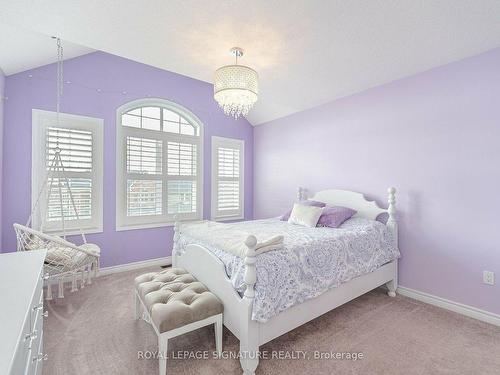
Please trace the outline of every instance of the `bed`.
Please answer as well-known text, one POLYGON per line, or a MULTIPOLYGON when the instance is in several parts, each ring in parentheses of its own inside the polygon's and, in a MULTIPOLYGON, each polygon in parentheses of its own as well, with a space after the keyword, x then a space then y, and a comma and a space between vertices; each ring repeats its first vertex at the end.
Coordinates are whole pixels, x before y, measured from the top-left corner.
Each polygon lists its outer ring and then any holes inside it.
MULTIPOLYGON (((173 266, 185 268, 220 298, 224 305, 224 324, 240 341, 240 361, 244 374, 254 374, 259 362, 258 350, 261 345, 369 291, 385 284, 391 297, 395 296, 397 285, 397 260, 399 253, 397 246, 397 229, 394 188, 389 188, 388 209, 383 209, 374 202, 366 200, 363 194, 340 190, 324 190, 317 193, 310 199, 332 205, 349 207, 356 210, 357 214, 338 229, 324 228, 291 228, 292 224, 273 219, 239 223, 232 225, 250 233, 280 232, 285 234, 285 249, 270 252, 255 256, 256 237, 250 234, 244 243, 248 249, 246 257, 242 259, 218 250, 209 241, 197 239, 195 232, 189 230, 189 225, 175 224, 173 266), (375 220, 383 214, 387 214, 387 222, 383 224, 375 220)), ((305 189, 299 188, 298 199, 306 199, 305 189)))

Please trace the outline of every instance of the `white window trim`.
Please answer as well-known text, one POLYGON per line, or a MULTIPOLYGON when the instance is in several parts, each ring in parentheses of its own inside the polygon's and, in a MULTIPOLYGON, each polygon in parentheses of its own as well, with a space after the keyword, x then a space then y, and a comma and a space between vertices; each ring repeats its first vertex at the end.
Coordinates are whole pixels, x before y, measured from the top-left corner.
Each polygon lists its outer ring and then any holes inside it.
POLYGON ((244 170, 245 160, 245 143, 243 139, 228 138, 216 136, 212 136, 211 153, 211 219, 215 221, 221 221, 240 220, 244 219, 245 193, 244 184, 245 168, 244 170), (218 168, 217 159, 217 147, 240 148, 240 177, 239 175, 240 191, 239 202, 241 210, 237 215, 229 215, 225 216, 217 215, 217 185, 218 179, 217 172, 218 168))
MULTIPOLYGON (((197 176, 197 206, 199 209, 197 213, 191 216, 179 219, 180 220, 201 220, 203 217, 203 197, 204 193, 203 182, 203 160, 204 154, 203 145, 204 141, 203 124, 199 118, 186 108, 176 103, 166 100, 158 98, 147 98, 129 102, 119 107, 116 112, 116 231, 121 231, 163 227, 174 226, 175 220, 167 220, 163 217, 154 218, 150 216, 136 217, 133 221, 144 221, 141 223, 127 223, 126 214, 126 191, 125 187, 126 173, 124 173, 126 166, 126 147, 123 138, 122 114, 139 107, 152 106, 158 106, 176 112, 185 118, 190 122, 198 125, 199 136, 192 136, 171 134, 172 140, 176 138, 195 138, 199 141, 196 143, 199 150, 199 157, 197 157, 197 167, 199 172, 197 176)), ((138 135, 146 136, 147 132, 157 133, 157 131, 145 129, 130 128, 126 131, 133 132, 137 131, 138 135)))
MULTIPOLYGON (((92 219, 83 221, 79 224, 75 222, 66 222, 66 235, 81 234, 80 228, 86 234, 99 233, 103 233, 103 129, 104 123, 102 119, 65 113, 59 113, 59 123, 60 127, 72 129, 89 130, 94 133, 92 155, 93 159, 92 194, 92 219)), ((35 204, 47 176, 46 167, 46 129, 49 127, 57 127, 57 116, 56 112, 34 109, 32 111, 32 176, 31 199, 31 211, 35 204)), ((47 191, 45 190, 41 197, 36 211, 33 216, 32 226, 38 230, 42 224, 41 210, 46 208, 46 197, 47 191)), ((52 230, 46 227, 44 231, 50 233, 61 233, 63 230, 52 230)))

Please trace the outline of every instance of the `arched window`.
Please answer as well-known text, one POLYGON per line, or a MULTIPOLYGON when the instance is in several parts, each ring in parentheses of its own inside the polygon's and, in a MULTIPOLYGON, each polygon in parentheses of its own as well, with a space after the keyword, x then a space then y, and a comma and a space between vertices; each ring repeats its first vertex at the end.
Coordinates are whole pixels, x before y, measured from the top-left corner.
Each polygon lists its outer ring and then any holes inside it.
POLYGON ((202 219, 202 124, 196 116, 186 109, 174 103, 158 99, 148 99, 131 102, 119 108, 117 112, 117 229, 123 230, 167 225, 172 224, 176 215, 181 219, 202 219))

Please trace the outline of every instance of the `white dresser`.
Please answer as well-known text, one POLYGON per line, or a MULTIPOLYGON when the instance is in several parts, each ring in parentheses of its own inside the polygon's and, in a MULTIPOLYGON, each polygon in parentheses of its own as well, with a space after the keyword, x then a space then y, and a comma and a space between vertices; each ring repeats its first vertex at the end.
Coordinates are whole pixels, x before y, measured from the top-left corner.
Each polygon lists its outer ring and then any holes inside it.
POLYGON ((43 361, 46 357, 43 353, 43 317, 47 315, 43 310, 43 264, 46 252, 43 250, 37 251, 9 253, 0 255, 0 299, 1 303, 0 314, 0 375, 26 375, 41 374, 43 361))

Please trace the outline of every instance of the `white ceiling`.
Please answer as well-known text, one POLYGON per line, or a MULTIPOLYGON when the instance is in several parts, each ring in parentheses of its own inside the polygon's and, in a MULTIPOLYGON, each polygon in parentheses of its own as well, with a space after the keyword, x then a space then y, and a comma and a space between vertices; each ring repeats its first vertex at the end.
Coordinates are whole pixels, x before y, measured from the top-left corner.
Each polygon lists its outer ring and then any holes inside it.
MULTIPOLYGON (((47 0, 43 1, 21 0, 0 0, 0 23, 7 23, 48 35, 57 35, 66 41, 111 53, 206 81, 211 82, 214 69, 232 61, 227 51, 236 44, 247 51, 240 63, 252 66, 259 72, 261 92, 259 101, 247 118, 254 124, 259 124, 400 78, 420 72, 500 46, 500 0, 230 0, 150 0, 141 2, 129 0, 47 0)), ((5 64, 7 73, 24 69, 30 64, 40 64, 42 54, 53 54, 53 47, 42 48, 41 44, 20 52, 19 62, 11 63, 4 56, 4 42, 0 38, 0 64, 5 64)), ((24 33, 10 38, 22 45, 24 33)))
MULTIPOLYGON (((0 22, 0 67, 6 75, 10 75, 40 66, 55 62, 57 50, 56 43, 50 36, 16 27, 0 22)), ((67 59, 82 55, 93 51, 92 49, 64 41, 63 45, 65 58, 67 59)))

